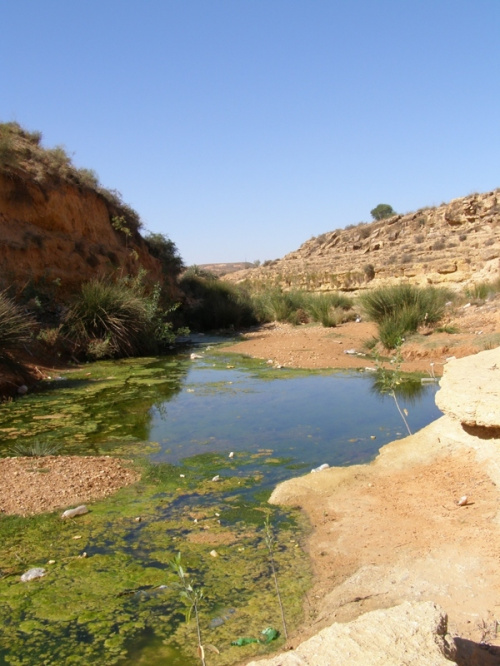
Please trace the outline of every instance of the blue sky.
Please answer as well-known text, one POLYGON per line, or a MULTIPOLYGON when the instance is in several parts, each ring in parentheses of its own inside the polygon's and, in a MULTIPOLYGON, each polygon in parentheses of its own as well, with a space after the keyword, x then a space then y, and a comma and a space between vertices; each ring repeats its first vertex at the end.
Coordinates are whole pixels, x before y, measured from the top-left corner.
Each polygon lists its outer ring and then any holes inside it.
POLYGON ((121 192, 124 200, 138 211, 147 230, 166 234, 175 242, 186 264, 275 259, 295 249, 312 236, 370 218, 370 210, 382 201, 401 213, 500 186, 500 0, 84 0, 7 0, 2 3, 2 38, 0 42, 0 121, 16 121, 30 130, 41 130, 45 147, 64 145, 77 166, 95 169, 103 185, 121 192))

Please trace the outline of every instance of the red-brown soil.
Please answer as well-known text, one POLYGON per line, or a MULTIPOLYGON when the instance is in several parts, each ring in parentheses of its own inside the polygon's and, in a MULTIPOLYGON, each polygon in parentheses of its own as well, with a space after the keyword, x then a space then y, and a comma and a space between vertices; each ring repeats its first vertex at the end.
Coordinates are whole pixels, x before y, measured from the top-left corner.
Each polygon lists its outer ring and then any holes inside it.
POLYGON ((108 496, 120 488, 135 482, 140 476, 138 472, 125 465, 123 461, 106 456, 45 456, 41 457, 14 457, 0 459, 0 476, 2 480, 0 487, 0 513, 27 515, 65 508, 70 508, 108 496))
MULTIPOLYGON (((349 322, 335 328, 324 328, 318 325, 293 326, 279 323, 265 325, 244 335, 242 341, 225 349, 270 361, 277 366, 305 368, 353 368, 374 367, 373 361, 368 358, 366 343, 376 336, 377 330, 375 324, 368 322, 349 322)), ((488 303, 460 308, 447 318, 446 325, 458 331, 457 333, 435 332, 414 336, 402 346, 403 359, 402 370, 408 372, 418 372, 441 375, 443 366, 451 355, 460 358, 500 344, 500 298, 488 303)), ((382 355, 387 356, 387 352, 382 351, 382 355)))

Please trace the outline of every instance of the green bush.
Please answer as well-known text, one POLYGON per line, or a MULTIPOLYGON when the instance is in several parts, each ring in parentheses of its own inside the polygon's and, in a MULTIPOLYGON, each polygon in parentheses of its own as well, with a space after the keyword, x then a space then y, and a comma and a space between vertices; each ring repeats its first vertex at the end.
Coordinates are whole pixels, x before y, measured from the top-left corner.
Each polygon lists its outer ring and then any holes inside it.
POLYGON ((300 290, 285 292, 278 288, 272 288, 260 292, 252 296, 252 302, 257 319, 262 323, 276 321, 295 324, 313 322, 318 322, 327 327, 335 326, 353 317, 355 312, 351 311, 353 302, 349 297, 336 293, 317 294, 300 290))
POLYGON ((319 322, 325 327, 334 327, 354 317, 354 312, 352 309, 352 300, 348 297, 333 292, 328 294, 309 294, 305 302, 305 309, 312 321, 319 322))
POLYGON ((160 261, 164 273, 168 276, 174 275, 176 276, 180 274, 184 267, 182 259, 179 254, 176 246, 173 241, 163 234, 155 233, 150 233, 144 237, 149 253, 160 261))
POLYGON ((180 281, 180 285, 186 295, 186 302, 183 308, 184 320, 191 330, 204 331, 241 328, 253 325, 257 322, 250 299, 246 291, 212 276, 208 277, 203 277, 191 271, 185 274, 180 281))
POLYGON ((475 300, 485 300, 495 295, 500 292, 500 278, 495 281, 491 282, 482 281, 484 282, 477 283, 469 287, 465 291, 465 295, 469 298, 475 300))
POLYGON ((397 214, 389 204, 380 203, 373 209, 369 212, 374 220, 379 221, 393 216, 397 214))
POLYGON ((30 339, 33 326, 33 320, 20 309, 18 305, 7 296, 5 292, 0 292, 0 361, 9 361, 10 357, 9 352, 20 348, 30 339))
POLYGON ((93 169, 84 168, 80 168, 76 170, 76 174, 80 184, 95 190, 99 187, 99 178, 97 174, 93 169))
POLYGON ((431 325, 439 322, 444 313, 446 303, 451 297, 449 290, 430 287, 422 288, 407 284, 402 284, 388 287, 382 287, 365 293, 360 296, 360 302, 368 318, 378 325, 380 341, 389 349, 394 348, 405 334, 414 332, 423 324, 431 325))
POLYGON ((81 292, 70 307, 64 319, 64 331, 77 348, 93 358, 139 355, 144 354, 155 353, 164 345, 172 342, 175 338, 168 316, 174 307, 163 309, 160 302, 161 294, 160 286, 155 286, 149 293, 143 282, 144 273, 133 278, 127 277, 114 282, 103 279, 96 279, 82 285, 81 292))
POLYGON ((307 314, 304 307, 305 301, 304 296, 305 292, 298 291, 284 292, 278 288, 270 288, 252 295, 252 302, 254 311, 257 318, 260 323, 272 322, 276 321, 296 324, 307 320, 307 314))

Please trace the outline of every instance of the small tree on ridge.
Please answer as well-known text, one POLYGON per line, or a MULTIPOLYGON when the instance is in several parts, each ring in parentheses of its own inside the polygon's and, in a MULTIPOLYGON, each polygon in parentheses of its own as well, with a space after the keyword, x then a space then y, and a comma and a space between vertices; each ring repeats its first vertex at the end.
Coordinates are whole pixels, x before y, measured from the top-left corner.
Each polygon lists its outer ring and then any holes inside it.
POLYGON ((370 212, 374 220, 379 221, 397 214, 389 204, 380 203, 373 209, 370 212))

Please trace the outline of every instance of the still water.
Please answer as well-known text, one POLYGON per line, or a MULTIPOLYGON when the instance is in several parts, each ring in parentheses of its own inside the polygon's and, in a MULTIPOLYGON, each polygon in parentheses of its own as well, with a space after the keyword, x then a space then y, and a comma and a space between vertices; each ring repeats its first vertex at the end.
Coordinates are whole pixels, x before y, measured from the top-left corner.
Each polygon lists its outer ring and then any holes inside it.
MULTIPOLYGON (((273 455, 295 465, 303 473, 324 463, 332 465, 346 465, 370 461, 382 445, 407 434, 392 397, 376 392, 373 374, 359 371, 339 372, 303 372, 283 369, 275 370, 258 361, 235 363, 235 357, 219 355, 215 364, 210 356, 192 361, 185 377, 181 391, 166 404, 151 408, 148 439, 159 443, 160 451, 152 456, 153 460, 174 462, 207 450, 222 453, 242 451, 256 452, 263 448, 272 450, 273 455)), ((434 402, 435 384, 420 385, 416 382, 418 393, 408 398, 400 398, 401 405, 407 409, 410 428, 414 432, 441 415, 434 402)), ((275 470, 269 484, 292 476, 285 468, 275 470)))
MULTIPOLYGON (((197 663, 195 626, 184 622, 184 605, 169 561, 179 551, 195 585, 205 588, 199 615, 203 640, 220 650, 207 655, 207 665, 230 665, 268 651, 266 645, 230 646, 233 638, 258 635, 268 626, 281 627, 265 542, 264 517, 271 512, 282 595, 290 628, 300 621, 301 601, 309 585, 310 571, 303 545, 304 525, 300 515, 267 506, 267 496, 278 481, 308 472, 321 464, 346 465, 373 460, 381 446, 406 434, 392 398, 377 392, 373 375, 366 372, 316 372, 272 369, 262 362, 224 353, 224 348, 197 348, 193 361, 188 354, 158 359, 140 359, 94 364, 48 381, 43 391, 0 407, 0 455, 9 455, 17 445, 44 442, 59 445, 61 453, 118 454, 132 458, 145 469, 142 482, 92 506, 89 514, 73 521, 61 521, 57 513, 27 518, 0 516, 0 663, 20 666, 81 664, 93 661, 101 664, 193 666, 197 663), (19 583, 19 574, 33 566, 47 567, 47 576, 27 584, 19 583)), ((434 403, 435 385, 414 384, 414 390, 399 399, 414 432, 441 415, 434 403)))

